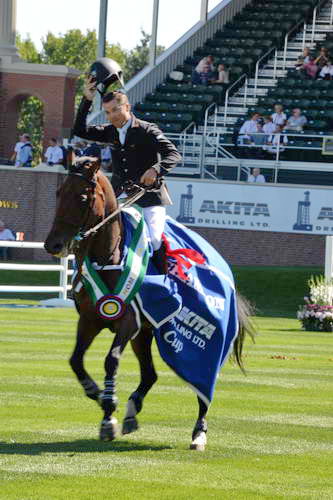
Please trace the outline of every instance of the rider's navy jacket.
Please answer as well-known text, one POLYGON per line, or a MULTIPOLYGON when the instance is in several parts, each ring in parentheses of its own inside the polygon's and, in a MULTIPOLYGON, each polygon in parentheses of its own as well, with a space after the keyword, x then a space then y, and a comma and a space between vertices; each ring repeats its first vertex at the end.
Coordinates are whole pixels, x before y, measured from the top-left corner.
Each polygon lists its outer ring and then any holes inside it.
MULTIPOLYGON (((83 97, 77 113, 72 133, 78 137, 102 143, 106 143, 110 145, 112 153, 112 177, 111 182, 117 196, 121 193, 123 182, 130 180, 138 182, 144 172, 157 163, 160 165, 160 171, 159 176, 166 174, 182 159, 174 144, 167 139, 157 125, 138 119, 132 114, 132 122, 127 131, 125 142, 122 146, 120 142, 118 130, 112 124, 108 124, 99 126, 86 126, 86 119, 92 102, 83 97)), ((143 207, 165 204, 161 191, 147 193, 136 203, 143 207)))

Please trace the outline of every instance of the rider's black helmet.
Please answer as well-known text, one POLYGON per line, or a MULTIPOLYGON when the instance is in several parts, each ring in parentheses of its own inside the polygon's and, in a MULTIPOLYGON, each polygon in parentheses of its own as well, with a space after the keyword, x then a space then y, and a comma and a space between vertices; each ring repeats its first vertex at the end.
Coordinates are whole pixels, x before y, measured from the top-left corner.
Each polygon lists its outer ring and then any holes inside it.
POLYGON ((116 82, 119 82, 124 87, 123 74, 122 69, 118 63, 112 59, 104 57, 96 60, 91 66, 89 70, 89 74, 96 82, 96 87, 100 94, 103 96, 107 89, 107 87, 116 82))

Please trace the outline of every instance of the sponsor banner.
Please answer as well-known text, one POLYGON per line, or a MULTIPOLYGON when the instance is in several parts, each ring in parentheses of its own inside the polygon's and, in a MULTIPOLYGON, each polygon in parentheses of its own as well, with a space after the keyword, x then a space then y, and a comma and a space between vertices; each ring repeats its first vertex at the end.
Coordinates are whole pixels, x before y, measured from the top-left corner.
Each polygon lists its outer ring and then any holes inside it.
POLYGON ((186 180, 168 180, 168 186, 172 195, 173 205, 167 208, 168 214, 179 222, 190 226, 211 227, 225 229, 235 229, 328 235, 333 235, 333 189, 329 188, 271 185, 267 184, 261 185, 242 183, 226 183, 186 180))

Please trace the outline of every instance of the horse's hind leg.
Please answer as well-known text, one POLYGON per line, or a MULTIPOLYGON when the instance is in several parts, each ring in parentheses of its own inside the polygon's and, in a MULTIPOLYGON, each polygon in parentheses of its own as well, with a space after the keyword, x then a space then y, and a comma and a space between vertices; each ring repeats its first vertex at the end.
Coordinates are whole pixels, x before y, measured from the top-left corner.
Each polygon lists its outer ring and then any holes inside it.
POLYGON ((207 431, 207 426, 206 415, 208 411, 208 408, 204 401, 197 396, 199 407, 199 411, 198 418, 194 427, 192 434, 192 441, 190 447, 190 449, 201 451, 204 451, 207 443, 207 439, 206 435, 207 431))
POLYGON ((141 379, 137 388, 130 396, 127 405, 127 409, 122 428, 122 434, 128 434, 138 429, 138 422, 135 416, 142 410, 143 399, 157 380, 157 375, 154 366, 152 357, 151 346, 153 338, 151 328, 145 326, 140 332, 131 342, 132 348, 139 362, 141 379))
POLYGON ((99 397, 102 391, 101 390, 96 383, 90 376, 84 368, 83 359, 85 353, 100 330, 94 323, 80 317, 78 324, 76 344, 69 361, 73 371, 77 377, 79 382, 83 388, 87 397, 98 402, 99 404, 99 397))

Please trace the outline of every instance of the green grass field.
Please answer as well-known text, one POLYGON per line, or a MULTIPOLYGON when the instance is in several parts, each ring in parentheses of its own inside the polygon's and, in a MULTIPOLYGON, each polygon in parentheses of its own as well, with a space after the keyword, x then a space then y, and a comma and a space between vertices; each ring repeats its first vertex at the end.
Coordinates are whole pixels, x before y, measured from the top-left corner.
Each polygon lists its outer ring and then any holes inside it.
MULTIPOLYGON (((71 372, 67 361, 74 342, 76 313, 70 310, 0 308, 0 337, 0 398, 0 498, 5 500, 92 499, 253 499, 257 498, 332 499, 333 441, 333 375, 333 334, 302 332, 296 319, 281 317, 295 311, 284 296, 271 304, 269 290, 287 281, 275 275, 266 286, 266 293, 254 298, 257 283, 250 284, 237 269, 241 290, 257 302, 260 315, 255 319, 260 331, 255 344, 248 343, 245 350, 246 377, 233 365, 227 364, 221 373, 210 412, 207 450, 202 453, 189 450, 191 432, 196 418, 197 406, 193 392, 166 367, 155 352, 159 380, 147 398, 139 419, 141 427, 138 432, 107 444, 97 440, 101 413, 96 404, 86 398, 71 372)), ((118 381, 120 403, 117 419, 122 420, 127 398, 138 382, 138 367, 129 347, 122 358, 118 381)), ((103 360, 111 341, 111 335, 105 329, 87 354, 87 367, 101 384, 103 378, 103 360)), ((298 293, 304 294, 304 275, 296 277, 289 272, 288 282, 293 284, 290 300, 299 303, 298 293)), ((248 268, 244 272, 260 280, 258 273, 248 268)))

